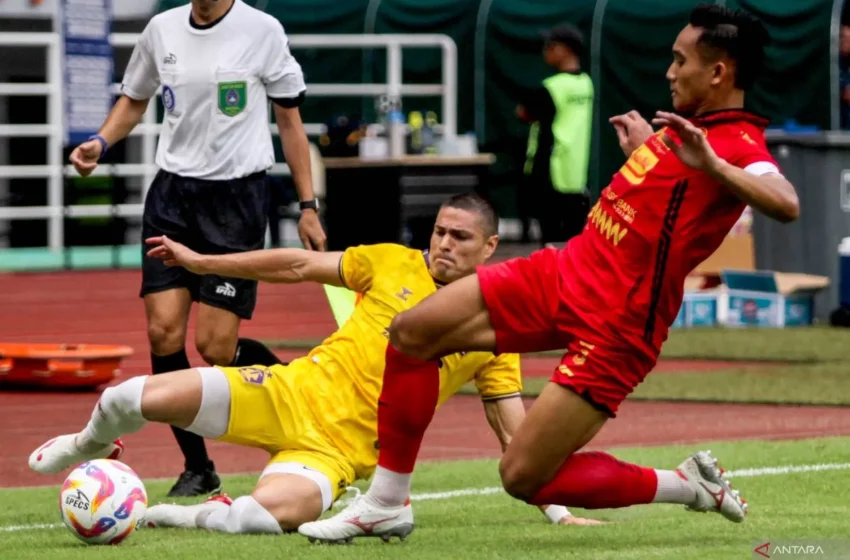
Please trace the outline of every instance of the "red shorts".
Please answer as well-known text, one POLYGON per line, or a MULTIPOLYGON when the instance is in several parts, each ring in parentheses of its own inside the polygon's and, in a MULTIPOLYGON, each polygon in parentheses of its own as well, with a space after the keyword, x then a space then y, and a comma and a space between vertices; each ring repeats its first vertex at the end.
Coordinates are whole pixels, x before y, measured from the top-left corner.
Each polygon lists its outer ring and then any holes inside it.
POLYGON ((566 348, 566 352, 550 380, 573 390, 596 408, 613 417, 623 401, 656 365, 656 358, 625 346, 615 348, 599 339, 576 312, 562 303, 558 266, 559 252, 553 248, 534 252, 528 258, 519 258, 488 266, 480 266, 477 271, 480 286, 496 335, 496 344, 498 353, 525 353, 566 348))

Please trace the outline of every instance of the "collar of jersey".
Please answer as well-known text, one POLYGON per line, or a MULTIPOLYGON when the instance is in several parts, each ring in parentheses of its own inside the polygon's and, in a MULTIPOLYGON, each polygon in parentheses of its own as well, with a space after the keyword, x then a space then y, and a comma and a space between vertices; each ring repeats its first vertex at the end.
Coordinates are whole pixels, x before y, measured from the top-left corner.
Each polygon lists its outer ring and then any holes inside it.
POLYGON ((744 121, 761 128, 766 128, 769 123, 768 119, 754 112, 742 109, 725 109, 703 113, 698 116, 691 116, 689 119, 693 124, 705 127, 727 123, 744 121))
MULTIPOLYGON (((429 250, 424 250, 422 253, 426 266, 429 271, 430 276, 430 269, 429 250)), ((447 284, 439 281, 431 275, 433 281, 438 288, 442 287, 447 284)))

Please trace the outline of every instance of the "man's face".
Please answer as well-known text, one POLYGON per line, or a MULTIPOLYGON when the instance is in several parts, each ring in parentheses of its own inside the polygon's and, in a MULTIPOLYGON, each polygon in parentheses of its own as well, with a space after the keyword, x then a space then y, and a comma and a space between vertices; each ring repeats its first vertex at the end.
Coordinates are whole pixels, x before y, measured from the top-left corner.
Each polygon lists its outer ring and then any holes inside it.
POLYGON ((487 236, 482 217, 478 213, 456 208, 444 207, 438 213, 431 239, 429 254, 430 271, 433 277, 442 282, 451 282, 475 272, 477 266, 484 263, 492 254, 498 242, 498 235, 487 236))
POLYGON ((557 42, 547 42, 544 47, 543 53, 546 64, 550 66, 558 66, 565 56, 568 49, 565 45, 557 42))
POLYGON ((850 56, 850 26, 842 25, 840 29, 840 54, 843 56, 850 56))
POLYGON ((715 88, 725 79, 734 79, 730 73, 732 69, 724 59, 714 60, 707 60, 701 52, 698 43, 702 30, 688 25, 679 34, 673 46, 673 61, 667 72, 666 76, 670 84, 673 105, 677 111, 688 113, 697 110, 711 96, 715 88))

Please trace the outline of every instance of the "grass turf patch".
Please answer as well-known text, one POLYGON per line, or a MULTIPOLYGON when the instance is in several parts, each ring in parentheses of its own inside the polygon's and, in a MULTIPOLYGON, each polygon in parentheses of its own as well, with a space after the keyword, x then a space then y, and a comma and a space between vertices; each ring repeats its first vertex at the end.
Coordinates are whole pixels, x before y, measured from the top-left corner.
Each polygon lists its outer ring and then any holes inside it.
MULTIPOLYGON (((628 399, 632 400, 660 400, 706 402, 783 404, 792 405, 830 405, 845 406, 850 405, 850 369, 836 362, 817 364, 798 364, 786 366, 757 366, 723 369, 712 372, 703 370, 674 372, 666 371, 650 374, 628 399)), ((548 382, 547 378, 526 376, 523 380, 523 396, 537 397, 548 382)), ((459 392, 463 394, 477 394, 474 384, 467 384, 459 392)))
MULTIPOLYGON (((670 331, 670 335, 662 350, 662 358, 677 359, 797 363, 834 362, 846 359, 847 349, 850 345, 850 329, 839 329, 824 327, 809 327, 778 329, 735 329, 719 328, 675 329, 670 331)), ((269 340, 264 342, 271 348, 308 350, 322 343, 319 339, 307 340, 269 340)), ((560 356, 562 351, 538 353, 538 355, 560 356)))
MULTIPOLYGON (((850 330, 816 327, 782 329, 738 329, 716 328, 672 330, 663 350, 661 359, 696 360, 709 360, 741 362, 741 367, 721 370, 716 372, 683 370, 674 372, 667 371, 652 373, 630 398, 648 400, 819 405, 850 405, 850 369, 846 365, 846 354, 850 344, 850 330), (776 365, 747 366, 747 362, 775 363, 776 365)), ((523 395, 531 397, 538 396, 547 380, 526 376, 523 395)), ((271 341, 278 348, 293 348, 304 341, 271 341)), ((462 394, 476 394, 474 386, 470 384, 460 389, 462 394)), ((543 352, 535 356, 561 356, 562 352, 543 352)))
MULTIPOLYGON (((710 447, 732 473, 734 483, 751 504, 750 516, 743 524, 732 524, 718 515, 687 513, 678 505, 646 505, 623 509, 572 512, 613 522, 601 527, 552 526, 538 511, 501 493, 414 502, 417 528, 407 542, 386 546, 376 539, 357 542, 351 547, 314 546, 298 535, 270 536, 223 535, 204 531, 141 529, 118 547, 89 548, 76 540, 63 526, 46 529, 19 528, 31 524, 56 524, 59 520, 56 502, 58 487, 0 490, 0 538, 3 558, 44 560, 97 557, 130 560, 168 558, 216 560, 270 558, 328 559, 369 558, 507 558, 620 558, 637 560, 695 558, 751 558, 753 547, 768 540, 791 538, 838 538, 846 536, 846 520, 850 512, 850 487, 846 484, 847 470, 769 474, 759 471, 736 477, 734 470, 806 465, 817 463, 850 467, 850 438, 831 438, 790 442, 743 442, 715 444, 710 447)), ((424 464, 417 467, 413 492, 441 492, 465 488, 493 488, 499 485, 495 460, 424 464)), ((620 459, 660 468, 675 468, 695 447, 676 447, 619 449, 613 453, 620 459)), ((249 492, 256 479, 252 477, 225 477, 225 490, 233 496, 249 492)), ((151 504, 165 499, 170 481, 147 482, 151 504)))

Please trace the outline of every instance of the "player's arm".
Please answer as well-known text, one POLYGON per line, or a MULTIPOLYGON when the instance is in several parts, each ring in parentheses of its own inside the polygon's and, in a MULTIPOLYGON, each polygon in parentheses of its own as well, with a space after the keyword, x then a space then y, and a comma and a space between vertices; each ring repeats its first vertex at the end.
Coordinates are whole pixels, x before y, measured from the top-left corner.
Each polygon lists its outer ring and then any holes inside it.
POLYGON ((516 107, 516 115, 522 122, 531 123, 541 121, 548 122, 554 119, 556 109, 550 93, 545 87, 541 86, 536 89, 516 107))
POLYGON ((775 166, 761 171, 754 169, 743 169, 734 165, 723 159, 719 158, 707 170, 708 174, 717 179, 745 203, 769 217, 783 223, 789 223, 799 218, 799 199, 794 187, 785 177, 780 174, 775 166))
POLYGON ((102 137, 106 140, 108 147, 127 137, 130 133, 141 120, 147 109, 149 103, 149 99, 134 99, 123 94, 116 102, 113 106, 98 133, 102 137))
MULTIPOLYGON (((268 97, 272 100, 273 111, 278 129, 286 162, 289 166, 297 194, 301 202, 313 201, 315 197, 312 178, 309 143, 301 117, 299 107, 306 97, 306 87, 301 67, 290 52, 288 41, 282 25, 275 21, 273 29, 263 37, 266 56, 262 77, 268 97)), ((305 248, 309 249, 324 250, 326 237, 319 220, 317 209, 304 209, 298 225, 299 236, 305 248)))
MULTIPOLYGON (((504 453, 512 438, 525 416, 525 408, 519 394, 503 398, 484 400, 484 408, 487 421, 500 442, 502 450, 504 453)), ((570 512, 563 506, 540 505, 536 507, 553 523, 560 523, 566 518, 571 516, 570 512)))
POLYGON ((653 135, 654 131, 651 126, 638 112, 633 110, 625 114, 613 116, 608 120, 614 127, 617 134, 620 146, 627 158, 640 146, 653 135))
POLYGON ((143 31, 133 51, 123 76, 121 87, 122 94, 110 112, 99 133, 107 142, 110 146, 126 137, 141 120, 147 109, 150 100, 156 93, 160 85, 160 78, 152 45, 155 24, 155 20, 149 23, 143 31))
POLYGON ((91 139, 77 146, 72 152, 69 159, 81 176, 87 176, 97 167, 97 163, 109 147, 126 138, 141 120, 147 109, 150 98, 154 96, 160 84, 159 76, 150 45, 151 25, 150 22, 141 35, 133 51, 122 81, 122 94, 113 106, 97 134, 98 138, 91 139))
POLYGON ((671 113, 658 112, 654 124, 671 127, 677 134, 682 143, 677 143, 665 135, 663 140, 683 163, 693 168, 704 171, 722 183, 741 200, 762 213, 783 223, 794 221, 799 217, 799 200, 793 185, 782 176, 774 165, 767 162, 758 169, 754 165, 745 170, 718 156, 705 137, 701 130, 682 117, 671 113))
MULTIPOLYGON (((521 388, 520 357, 515 354, 502 354, 492 359, 479 370, 475 377, 475 385, 483 401, 485 413, 488 423, 498 439, 504 453, 527 413, 521 398, 521 388)), ((595 520, 575 517, 564 506, 550 505, 542 505, 537 508, 554 524, 589 525, 602 523, 595 520)))
POLYGON ((254 280, 272 283, 288 283, 315 282, 337 286, 345 286, 341 274, 341 266, 342 252, 320 252, 291 248, 262 250, 222 255, 206 255, 200 254, 169 238, 163 236, 147 239, 146 244, 153 246, 147 253, 151 257, 160 259, 170 266, 181 266, 196 274, 203 275, 209 274, 254 280))
POLYGON ((309 144, 298 106, 291 103, 299 103, 305 97, 303 92, 295 98, 272 98, 275 118, 279 132, 286 161, 290 168, 299 200, 303 201, 314 200, 314 195, 311 171, 309 144))

